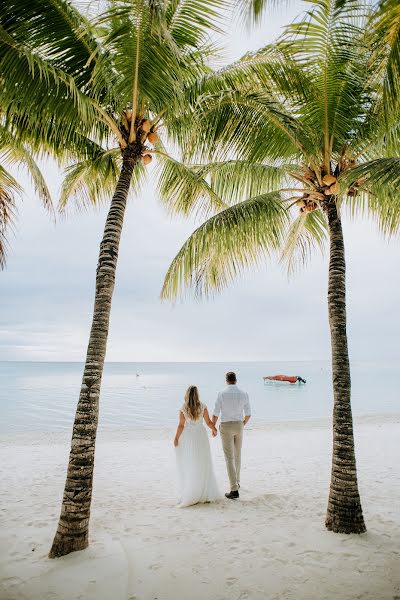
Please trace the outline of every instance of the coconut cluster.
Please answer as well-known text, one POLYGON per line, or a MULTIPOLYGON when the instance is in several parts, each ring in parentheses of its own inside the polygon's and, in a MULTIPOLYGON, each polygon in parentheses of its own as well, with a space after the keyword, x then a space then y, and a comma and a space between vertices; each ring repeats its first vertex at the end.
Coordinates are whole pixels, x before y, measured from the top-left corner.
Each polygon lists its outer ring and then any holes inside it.
MULTIPOLYGON (((139 127, 142 131, 141 139, 142 143, 147 141, 153 145, 158 141, 159 137, 158 135, 152 126, 150 121, 146 119, 143 119, 140 124, 139 127)), ((144 165, 150 164, 152 160, 151 154, 146 153, 146 148, 144 148, 142 155, 142 160, 144 165)))
POLYGON ((336 195, 338 192, 338 186, 336 177, 332 175, 325 175, 322 180, 323 183, 325 187, 324 188, 324 194, 327 195, 336 195))
POLYGON ((299 207, 301 213, 307 213, 312 212, 318 208, 318 203, 312 200, 310 200, 306 197, 304 197, 304 198, 297 201, 295 205, 299 207))
POLYGON ((315 187, 304 193, 302 198, 295 202, 297 207, 298 205, 301 213, 309 213, 319 208, 320 202, 324 200, 326 196, 338 195, 339 187, 337 182, 337 178, 333 175, 328 174, 323 177, 322 182, 322 186, 318 184, 315 173, 306 167, 305 166, 301 177, 295 177, 304 183, 315 185, 315 187))
MULTIPOLYGON (((357 160, 346 155, 346 147, 344 147, 340 159, 337 164, 335 169, 330 168, 334 174, 327 173, 320 179, 313 170, 303 163, 301 170, 290 175, 302 184, 303 190, 303 195, 295 203, 302 213, 312 212, 320 207, 328 198, 339 195, 339 189, 338 176, 342 173, 351 171, 357 165, 357 160)), ((346 190, 347 196, 355 196, 358 192, 361 185, 365 183, 367 177, 362 177, 355 180, 346 190)), ((322 174, 325 168, 321 165, 322 174)))
MULTIPOLYGON (((151 122, 147 119, 141 118, 139 115, 135 120, 135 124, 137 128, 137 132, 140 136, 140 140, 143 144, 147 141, 153 145, 158 141, 159 137, 154 126, 152 126, 151 122)), ((143 164, 147 165, 152 162, 152 156, 148 152, 149 149, 143 146, 142 157, 143 164)), ((124 111, 124 116, 127 122, 127 128, 128 130, 133 117, 133 113, 132 109, 128 109, 124 111)))

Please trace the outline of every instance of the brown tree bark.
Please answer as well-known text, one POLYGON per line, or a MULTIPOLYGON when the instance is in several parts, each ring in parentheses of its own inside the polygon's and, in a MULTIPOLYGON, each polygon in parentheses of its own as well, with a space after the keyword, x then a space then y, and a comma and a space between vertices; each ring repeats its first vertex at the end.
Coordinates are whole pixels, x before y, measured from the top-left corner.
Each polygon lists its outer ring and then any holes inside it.
POLYGON ((90 508, 91 504, 96 436, 98 421, 100 388, 105 358, 112 298, 114 286, 120 240, 127 200, 134 166, 138 159, 138 153, 135 148, 127 147, 123 153, 123 164, 117 185, 106 220, 103 237, 101 242, 96 275, 96 285, 93 317, 91 330, 79 399, 74 422, 68 468, 59 523, 49 555, 50 558, 62 556, 74 551, 85 549, 88 544, 90 508))
POLYGON ((340 533, 361 533, 366 531, 358 488, 354 443, 351 403, 351 381, 346 326, 346 284, 345 279, 346 271, 344 242, 341 222, 334 199, 329 198, 324 208, 328 218, 330 245, 329 274, 328 287, 328 302, 329 320, 331 335, 334 404, 333 411, 333 443, 332 466, 330 490, 326 520, 326 529, 340 533))

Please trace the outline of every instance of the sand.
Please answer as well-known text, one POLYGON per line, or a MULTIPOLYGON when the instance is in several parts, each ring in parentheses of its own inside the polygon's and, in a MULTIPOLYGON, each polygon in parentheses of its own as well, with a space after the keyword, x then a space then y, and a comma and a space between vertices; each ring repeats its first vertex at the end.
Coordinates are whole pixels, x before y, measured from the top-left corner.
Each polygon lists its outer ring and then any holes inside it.
MULTIPOLYGON (((2 600, 290 600, 400 600, 400 476, 399 436, 400 415, 358 418, 355 425, 360 490, 368 532, 362 535, 340 535, 325 531, 324 520, 330 471, 331 432, 329 421, 253 425, 245 432, 241 496, 239 501, 222 500, 218 503, 181 509, 175 506, 175 476, 172 431, 120 431, 99 433, 89 549, 57 560, 49 560, 47 556, 58 518, 68 453, 68 434, 1 436, 0 442, 1 507, 0 520, 1 581, 0 596, 2 600)), ((227 480, 219 438, 211 440, 217 475, 223 491, 227 491, 227 480)))

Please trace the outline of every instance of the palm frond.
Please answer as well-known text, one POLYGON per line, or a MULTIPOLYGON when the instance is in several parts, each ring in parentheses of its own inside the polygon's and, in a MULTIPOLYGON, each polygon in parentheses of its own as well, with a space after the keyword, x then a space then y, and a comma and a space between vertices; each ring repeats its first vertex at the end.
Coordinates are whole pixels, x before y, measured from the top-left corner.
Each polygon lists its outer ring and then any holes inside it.
POLYGON ((189 47, 198 48, 206 44, 211 31, 222 32, 221 28, 223 20, 230 3, 223 0, 213 0, 205 2, 204 0, 174 0, 169 2, 165 13, 167 29, 169 33, 179 48, 189 47))
POLYGON ((243 160, 227 160, 229 161, 215 162, 193 167, 199 175, 209 180, 211 188, 222 198, 227 205, 232 205, 245 200, 245 199, 255 197, 273 191, 282 186, 282 181, 286 176, 285 169, 278 165, 274 165, 243 160))
POLYGON ((383 89, 383 107, 387 118, 398 115, 400 99, 400 3, 396 0, 381 0, 377 10, 373 14, 369 26, 373 30, 374 64, 374 68, 372 73, 374 80, 378 79, 383 89))
POLYGON ((364 81, 368 63, 369 53, 364 43, 364 29, 366 22, 366 10, 361 7, 358 2, 350 1, 339 3, 332 0, 319 0, 312 3, 314 7, 307 14, 306 18, 287 27, 280 43, 287 53, 313 77, 314 87, 314 94, 307 99, 307 112, 302 119, 316 134, 316 141, 323 150, 325 170, 329 171, 332 151, 339 152, 344 143, 348 140, 348 134, 365 105, 365 96, 364 81))
POLYGON ((211 218, 198 228, 185 243, 173 261, 166 276, 161 294, 162 298, 175 298, 187 287, 193 287, 197 295, 208 295, 223 288, 244 269, 278 250, 282 242, 283 231, 288 221, 288 216, 279 194, 274 192, 251 199, 228 208, 211 218))
POLYGON ((279 4, 279 0, 274 0, 270 1, 266 0, 241 0, 237 4, 237 9, 240 16, 249 22, 255 23, 259 22, 265 10, 266 6, 279 4))
POLYGON ((95 61, 93 58, 100 50, 92 22, 73 4, 64 0, 53 0, 44 4, 41 0, 9 0, 0 7, 0 24, 18 43, 40 55, 59 69, 73 77, 77 87, 87 86, 92 80, 95 61))
POLYGON ((215 190, 207 181, 199 169, 187 165, 163 153, 158 155, 159 161, 159 173, 157 185, 158 185, 159 197, 168 210, 172 214, 180 214, 186 216, 194 214, 198 217, 206 218, 211 215, 224 209, 226 205, 215 190))
MULTIPOLYGON (((121 167, 121 154, 119 148, 111 151, 98 152, 97 156, 73 164, 65 170, 65 176, 62 184, 59 205, 59 211, 64 212, 68 203, 73 200, 75 208, 79 210, 95 206, 102 203, 109 201, 114 193, 121 167)), ((133 185, 137 185, 144 170, 141 163, 135 166, 133 185)))
POLYGON ((281 103, 272 99, 270 95, 262 91, 257 91, 245 93, 228 91, 221 96, 207 98, 202 101, 202 117, 203 129, 197 131, 198 148, 208 149, 209 159, 214 160, 230 160, 234 155, 237 159, 259 162, 291 159, 295 156, 308 156, 309 151, 313 149, 307 132, 293 115, 290 115, 281 103))
POLYGON ((301 214, 291 223, 287 233, 281 256, 281 262, 287 266, 288 274, 292 273, 298 268, 305 265, 311 258, 315 249, 323 251, 327 237, 327 227, 326 220, 321 210, 317 210, 310 213, 305 213, 301 214))
POLYGON ((390 236, 398 234, 400 227, 400 198, 398 192, 400 184, 400 157, 374 159, 354 168, 346 175, 345 182, 351 189, 356 184, 355 193, 348 197, 347 202, 352 216, 363 214, 372 216, 383 234, 390 236))
POLYGON ((41 56, 30 49, 21 45, 0 26, 0 76, 3 82, 0 92, 1 108, 8 121, 12 119, 13 123, 19 125, 20 139, 23 140, 26 122, 29 121, 28 131, 38 130, 44 138, 49 122, 53 124, 52 131, 54 137, 68 137, 69 132, 76 129, 90 133, 99 121, 99 113, 97 109, 97 103, 80 90, 72 76, 45 60, 41 56))
POLYGON ((0 157, 4 164, 11 165, 13 164, 26 169, 27 173, 30 178, 36 193, 43 205, 50 214, 54 214, 51 195, 47 184, 38 164, 34 159, 33 154, 27 146, 21 143, 16 139, 6 130, 0 126, 0 157))
POLYGON ((353 168, 350 172, 346 174, 345 181, 350 184, 354 181, 362 179, 366 182, 363 184, 367 187, 378 185, 385 186, 388 192, 395 193, 397 196, 397 189, 400 184, 400 157, 389 157, 387 158, 380 158, 363 163, 353 168))
POLYGON ((278 156, 287 158, 297 153, 307 154, 313 147, 310 134, 291 112, 291 108, 311 93, 313 86, 308 74, 296 65, 287 54, 277 47, 268 46, 257 52, 246 54, 243 58, 228 67, 202 77, 185 91, 186 104, 190 107, 191 127, 182 119, 173 128, 176 139, 182 140, 187 155, 191 161, 228 159, 234 157, 261 162, 274 159, 278 156))
POLYGON ((8 240, 10 229, 12 229, 16 218, 15 194, 20 194, 22 191, 21 187, 6 169, 0 165, 0 270, 5 268, 8 248, 9 245, 8 240))
POLYGON ((220 18, 219 11, 223 4, 220 0, 181 0, 168 3, 156 3, 150 0, 113 0, 108 2, 107 10, 98 18, 97 25, 106 28, 103 44, 105 54, 112 57, 113 68, 119 77, 113 87, 116 100, 115 108, 119 112, 132 102, 133 81, 137 70, 136 100, 140 114, 147 113, 157 114, 167 108, 167 113, 163 119, 168 119, 168 114, 179 110, 183 86, 206 71, 201 51, 201 44, 206 42, 206 30, 216 28, 216 23, 220 18), (134 51, 140 48, 138 57, 134 51))
MULTIPOLYGON (((285 8, 289 1, 290 0, 240 0, 237 4, 237 9, 244 18, 255 23, 259 22, 266 8, 271 7, 278 7, 285 8)), ((337 9, 350 0, 335 0, 335 5, 337 9)))

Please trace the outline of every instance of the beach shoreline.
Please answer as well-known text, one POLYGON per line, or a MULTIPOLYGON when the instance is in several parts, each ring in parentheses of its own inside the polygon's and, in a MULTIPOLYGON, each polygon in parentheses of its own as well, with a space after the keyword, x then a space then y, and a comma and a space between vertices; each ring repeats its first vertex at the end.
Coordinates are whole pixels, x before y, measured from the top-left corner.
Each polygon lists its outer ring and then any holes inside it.
MULTIPOLYGON (((241 497, 238 502, 224 501, 182 509, 176 507, 174 453, 172 443, 173 429, 99 430, 97 446, 89 549, 52 561, 47 556, 58 519, 68 457, 71 432, 6 434, 0 436, 0 466, 2 486, 0 518, 1 569, 0 600, 187 600, 246 600, 307 600, 334 599, 391 600, 400 594, 400 516, 397 508, 400 491, 398 437, 400 414, 359 416, 354 419, 359 486, 368 532, 360 536, 334 534, 325 530, 324 521, 329 486, 332 436, 330 419, 265 423, 250 422, 244 441, 241 497)), ((227 490, 227 479, 220 440, 210 440, 217 476, 222 492, 227 490)))
MULTIPOLYGON (((127 441, 131 439, 147 439, 154 438, 167 439, 174 435, 176 427, 166 426, 150 428, 138 426, 122 428, 118 427, 103 427, 99 425, 97 436, 97 443, 123 441, 127 441)), ((13 431, 0 433, 0 445, 14 444, 18 445, 51 443, 56 445, 68 443, 71 437, 72 430, 67 428, 63 430, 51 431, 34 430, 30 431, 13 431)), ((291 429, 296 430, 329 429, 332 425, 331 417, 306 417, 302 419, 294 419, 267 421, 254 418, 247 425, 247 431, 257 431, 261 430, 269 432, 291 429)), ((353 421, 354 425, 374 424, 381 425, 385 423, 400 423, 400 413, 390 412, 391 413, 353 415, 353 421)))

